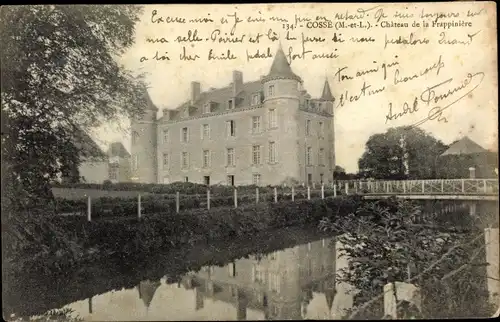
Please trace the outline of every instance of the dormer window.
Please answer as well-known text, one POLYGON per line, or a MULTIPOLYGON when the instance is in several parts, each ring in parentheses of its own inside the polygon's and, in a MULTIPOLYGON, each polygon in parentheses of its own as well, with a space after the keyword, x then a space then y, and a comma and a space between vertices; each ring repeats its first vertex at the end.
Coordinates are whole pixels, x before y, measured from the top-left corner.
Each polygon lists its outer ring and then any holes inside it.
POLYGON ((233 99, 229 99, 231 100, 228 100, 228 109, 233 109, 233 99))
POLYGON ((315 109, 316 107, 316 106, 315 102, 311 102, 310 105, 311 109, 315 109))
POLYGON ((308 108, 310 103, 310 102, 307 98, 305 101, 305 107, 308 108))
POLYGON ((211 111, 211 106, 210 102, 208 102, 204 104, 203 109, 203 113, 210 113, 211 111))
POLYGON ((189 107, 188 107, 184 109, 184 116, 185 118, 189 117, 189 107))
POLYGON ((260 104, 260 94, 258 93, 252 95, 252 103, 251 101, 252 106, 255 106, 260 104))

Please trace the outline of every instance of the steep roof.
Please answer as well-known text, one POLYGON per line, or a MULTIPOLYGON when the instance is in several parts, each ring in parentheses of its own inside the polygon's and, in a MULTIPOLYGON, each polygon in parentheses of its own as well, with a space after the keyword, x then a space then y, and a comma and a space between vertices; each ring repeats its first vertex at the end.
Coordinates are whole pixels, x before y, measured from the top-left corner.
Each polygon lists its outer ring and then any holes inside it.
MULTIPOLYGON (((233 95, 233 87, 231 85, 222 88, 205 91, 201 93, 196 101, 192 103, 190 100, 186 101, 174 110, 170 111, 175 111, 171 118, 173 121, 182 117, 182 111, 187 108, 190 108, 190 117, 195 117, 203 114, 203 106, 207 103, 216 103, 214 107, 213 113, 220 113, 230 109, 228 103, 229 100, 234 98, 233 95)), ((236 96, 236 104, 235 109, 243 107, 248 107, 251 105, 252 95, 258 93, 262 100, 263 94, 263 88, 260 80, 258 81, 246 82, 241 85, 239 93, 236 96)))
POLYGON ((319 97, 323 100, 328 101, 334 101, 334 98, 331 92, 330 86, 328 81, 326 78, 324 85, 321 97, 319 97))
POLYGON ((270 71, 267 76, 262 81, 267 81, 272 79, 281 78, 287 78, 294 79, 301 82, 301 78, 295 74, 292 70, 288 61, 280 45, 277 51, 274 58, 270 71))
POLYGON ((123 142, 115 142, 111 143, 108 149, 107 154, 110 157, 119 157, 123 158, 130 157, 130 154, 126 149, 122 143, 123 142))
POLYGON ((139 298, 143 300, 144 305, 148 308, 149 308, 151 302, 157 289, 161 284, 159 281, 153 281, 147 280, 145 281, 141 281, 139 285, 137 286, 139 293, 139 298))
POLYGON ((77 148, 81 150, 84 157, 105 157, 106 155, 102 149, 98 145, 83 129, 77 128, 73 134, 73 142, 77 148))
POLYGON ((489 152, 466 136, 461 139, 451 144, 450 147, 440 156, 453 155, 458 155, 475 154, 489 152))

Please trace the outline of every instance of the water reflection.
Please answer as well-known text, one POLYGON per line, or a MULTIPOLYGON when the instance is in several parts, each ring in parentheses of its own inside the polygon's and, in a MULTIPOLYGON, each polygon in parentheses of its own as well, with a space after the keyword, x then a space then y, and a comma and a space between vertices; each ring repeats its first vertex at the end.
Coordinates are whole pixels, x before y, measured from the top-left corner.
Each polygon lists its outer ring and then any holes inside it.
POLYGON ((76 302, 65 306, 74 310, 78 315, 86 320, 259 320, 302 319, 330 319, 340 318, 346 303, 352 303, 352 299, 340 288, 335 283, 336 262, 342 266, 343 259, 336 259, 336 246, 333 237, 319 240, 274 252, 264 256, 253 255, 248 258, 239 259, 224 266, 205 266, 200 271, 187 273, 179 283, 168 283, 166 277, 156 281, 147 280, 140 282, 134 289, 124 289, 95 296, 85 301, 76 302))

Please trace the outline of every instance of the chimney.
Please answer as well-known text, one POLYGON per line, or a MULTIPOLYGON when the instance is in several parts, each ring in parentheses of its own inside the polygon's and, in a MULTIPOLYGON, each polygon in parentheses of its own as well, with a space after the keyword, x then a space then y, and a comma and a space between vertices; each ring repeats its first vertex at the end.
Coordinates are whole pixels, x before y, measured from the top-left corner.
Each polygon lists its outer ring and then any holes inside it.
POLYGON ((233 71, 233 80, 232 84, 233 90, 233 97, 237 97, 235 96, 242 90, 243 82, 243 75, 241 71, 233 71))
POLYGON ((194 104, 197 99, 199 98, 201 91, 201 84, 198 82, 193 82, 195 81, 191 82, 191 104, 194 104))
POLYGON ((170 120, 170 114, 169 109, 165 108, 163 109, 162 110, 163 116, 165 120, 170 120))

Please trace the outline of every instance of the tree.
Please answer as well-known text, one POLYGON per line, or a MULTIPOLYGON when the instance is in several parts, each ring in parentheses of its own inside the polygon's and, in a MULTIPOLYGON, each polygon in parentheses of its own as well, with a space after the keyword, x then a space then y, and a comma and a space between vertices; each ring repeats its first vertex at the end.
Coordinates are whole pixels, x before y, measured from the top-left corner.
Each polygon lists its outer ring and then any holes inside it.
POLYGON ((358 162, 358 166, 363 177, 370 177, 380 179, 421 179, 435 176, 436 158, 445 151, 446 147, 443 143, 419 128, 413 127, 399 127, 390 129, 386 132, 372 135, 367 142, 364 153, 358 162))
POLYGON ((7 192, 3 196, 15 202, 14 206, 21 206, 20 192, 31 202, 52 197, 48 183, 63 171, 70 172, 78 166, 82 158, 92 157, 96 151, 89 150, 81 143, 89 130, 115 118, 120 115, 139 115, 143 103, 144 87, 140 76, 134 76, 118 64, 116 58, 134 43, 134 30, 142 10, 140 6, 126 5, 91 5, 79 6, 57 5, 31 5, 27 6, 2 6, 0 13, 0 38, 2 42, 1 68, 2 138, 2 173, 8 176, 7 192))

